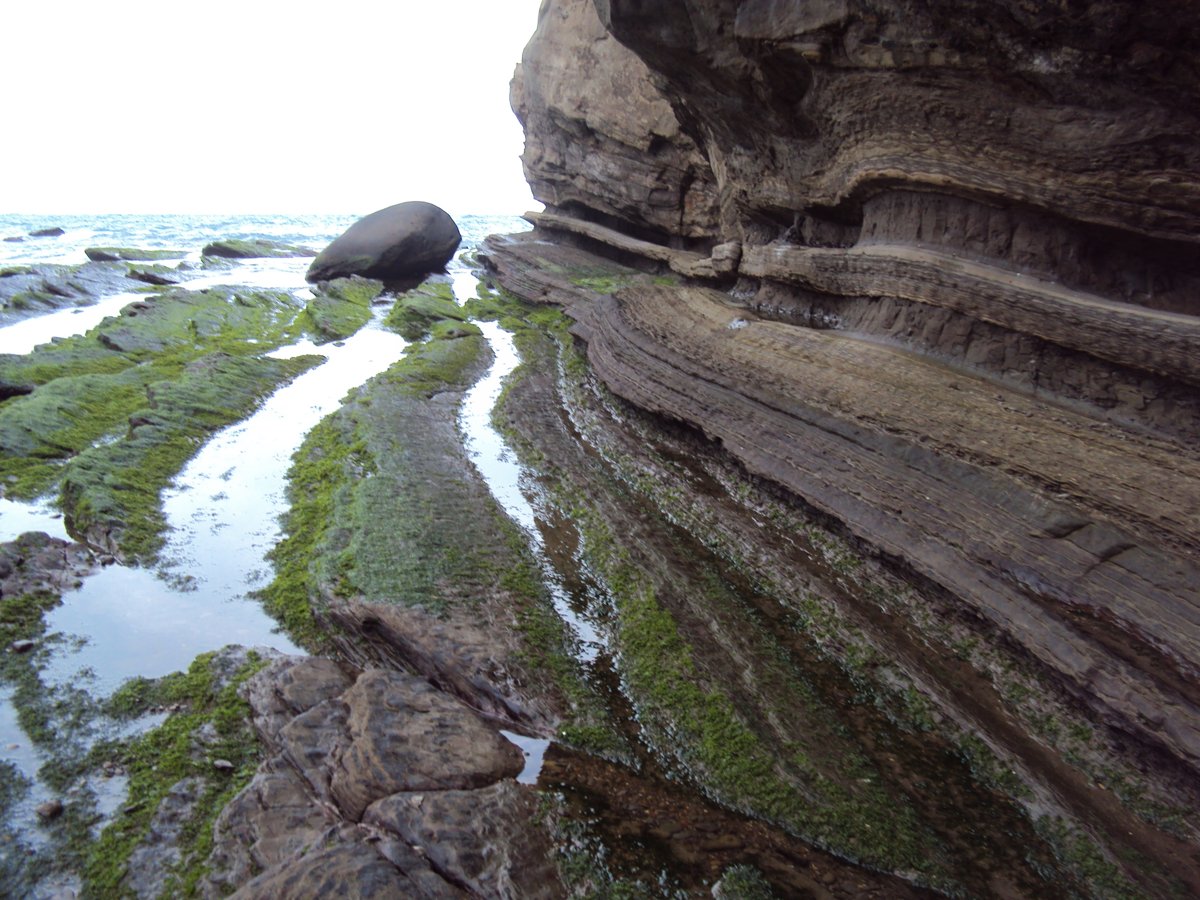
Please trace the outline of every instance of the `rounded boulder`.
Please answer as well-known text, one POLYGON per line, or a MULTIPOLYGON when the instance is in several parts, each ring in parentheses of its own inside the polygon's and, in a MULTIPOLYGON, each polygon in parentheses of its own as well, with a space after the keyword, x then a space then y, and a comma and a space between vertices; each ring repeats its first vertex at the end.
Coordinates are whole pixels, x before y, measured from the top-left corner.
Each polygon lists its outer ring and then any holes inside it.
POLYGON ((421 276, 442 269, 451 258, 461 242, 459 229, 449 214, 435 205, 417 200, 395 205, 370 214, 359 220, 325 248, 309 267, 306 278, 311 283, 355 275, 387 281, 421 276))

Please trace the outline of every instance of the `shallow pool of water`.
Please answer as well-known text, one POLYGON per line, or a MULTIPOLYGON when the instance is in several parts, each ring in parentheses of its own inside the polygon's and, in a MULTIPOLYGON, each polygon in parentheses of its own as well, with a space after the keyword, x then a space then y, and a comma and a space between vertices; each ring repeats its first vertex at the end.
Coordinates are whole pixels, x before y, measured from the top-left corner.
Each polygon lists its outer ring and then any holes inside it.
MULTIPOLYGON (((158 569, 108 565, 62 595, 62 603, 46 614, 46 635, 65 635, 43 647, 41 681, 52 695, 81 689, 100 699, 132 676, 155 677, 185 669, 197 655, 231 644, 266 647, 289 653, 300 652, 249 593, 267 584, 273 572, 264 557, 280 537, 279 516, 286 510, 285 481, 291 457, 315 423, 338 407, 347 392, 398 360, 407 342, 380 327, 381 309, 373 322, 345 341, 318 346, 306 341, 276 352, 276 356, 321 355, 327 359, 276 391, 252 416, 217 433, 181 471, 163 497, 163 510, 170 529, 158 569)), ((34 812, 36 805, 54 795, 36 774, 54 753, 75 751, 69 748, 36 746, 21 730, 10 691, 0 692, 0 755, 35 783, 29 793, 10 813, 6 828, 28 846, 39 846, 43 830, 34 812)), ((8 540, 34 529, 67 538, 62 520, 49 497, 32 503, 0 501, 0 539, 8 540)), ((4 347, 28 350, 81 321, 77 315, 54 314, 30 321, 20 344, 13 338, 4 347)), ((301 290, 303 268, 289 260, 293 275, 284 280, 267 274, 283 267, 260 267, 265 286, 301 290)), ((120 801, 120 783, 105 781, 97 812, 111 811, 120 801)), ((96 719, 90 727, 98 737, 125 726, 96 719)), ((147 716, 131 727, 148 728, 161 719, 147 716)), ((113 298, 100 304, 120 308, 129 298, 113 298)), ((11 328, 0 330, 0 338, 13 335, 11 328)))
POLYGON ((28 532, 38 531, 63 540, 69 540, 61 513, 48 496, 31 502, 24 502, 0 497, 0 542, 10 541, 28 532))
POLYGON ((113 565, 87 579, 81 588, 63 594, 62 604, 46 616, 50 629, 86 635, 89 641, 77 651, 57 655, 50 673, 55 682, 73 678, 81 668, 94 672, 96 690, 107 693, 133 674, 154 677, 185 668, 196 655, 230 644, 271 647, 286 653, 300 652, 248 593, 267 585, 273 573, 264 557, 280 538, 279 518, 286 509, 286 475, 291 457, 307 433, 319 420, 338 407, 345 394, 398 359, 406 343, 401 337, 379 328, 377 321, 343 342, 300 350, 324 354, 328 360, 275 392, 254 415, 217 433, 183 469, 163 496, 163 511, 170 528, 159 571, 113 565))
MULTIPOLYGON (((567 623, 577 641, 579 659, 584 662, 594 661, 604 645, 602 639, 590 621, 575 613, 560 575, 547 559, 545 544, 535 510, 523 487, 527 479, 522 467, 500 433, 492 425, 491 416, 507 377, 519 365, 519 357, 511 335, 494 322, 477 322, 493 351, 494 361, 485 376, 473 386, 465 396, 459 418, 459 425, 469 457, 487 484, 491 493, 504 510, 527 534, 558 615, 567 623)), ((455 291, 469 290, 472 297, 474 290, 465 278, 455 278, 455 291)), ((470 284, 477 283, 471 276, 470 284)))
POLYGON ((146 299, 146 295, 130 292, 124 292, 106 297, 89 306, 68 308, 22 320, 0 328, 0 353, 23 355, 32 351, 35 347, 49 342, 56 337, 67 337, 84 333, 100 323, 105 317, 117 315, 121 309, 132 302, 146 299))

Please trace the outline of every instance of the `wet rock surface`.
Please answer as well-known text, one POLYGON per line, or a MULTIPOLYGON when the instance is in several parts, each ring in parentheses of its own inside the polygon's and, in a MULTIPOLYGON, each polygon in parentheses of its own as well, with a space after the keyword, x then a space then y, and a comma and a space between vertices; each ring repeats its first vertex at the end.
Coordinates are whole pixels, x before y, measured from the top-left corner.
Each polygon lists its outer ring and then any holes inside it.
POLYGON ((361 219, 317 255, 306 275, 307 281, 316 282, 355 275, 389 281, 418 277, 442 269, 462 242, 459 229, 447 212, 432 204, 420 201, 410 201, 379 210, 361 219))
POLYGON ((202 248, 202 256, 232 259, 285 258, 315 256, 316 252, 308 248, 264 239, 226 239, 209 243, 202 248))
MULTIPOLYGON (((41 532, 29 532, 12 541, 0 544, 0 598, 8 598, 36 592, 57 594, 78 584, 81 579, 100 565, 90 549, 82 544, 51 537, 41 532)), ((17 652, 26 652, 22 649, 10 648, 17 652)))
POLYGON ((528 789, 510 780, 522 767, 521 753, 473 710, 416 676, 376 669, 357 672, 321 658, 285 658, 263 670, 244 686, 257 729, 270 754, 252 781, 224 811, 217 823, 209 891, 235 886, 239 897, 314 896, 331 889, 344 896, 554 896, 554 868, 526 866, 525 861, 549 859, 546 837, 529 819, 535 803, 528 789))
MULTIPOLYGON (((1191 489, 1173 475, 1190 456, 1175 443, 1126 432, 1055 407, 1026 407, 1031 401, 982 382, 976 387, 966 373, 947 371, 885 347, 762 321, 717 292, 666 286, 610 263, 608 281, 624 288, 599 296, 586 286, 596 278, 563 279, 563 271, 598 272, 604 264, 591 254, 534 240, 495 240, 489 245, 502 282, 537 298, 555 297, 578 320, 574 330, 586 340, 588 357, 607 389, 660 416, 692 424, 704 437, 671 451, 671 459, 706 458, 712 437, 738 464, 823 512, 823 520, 846 522, 855 538, 883 544, 866 529, 896 529, 882 558, 923 565, 922 591, 951 620, 963 621, 964 602, 976 603, 977 637, 956 639, 995 647, 996 628, 1026 647, 999 664, 1003 672, 1037 661, 1044 692, 1058 694, 1060 706, 1043 724, 1073 709, 1104 722, 1126 776, 1149 784, 1166 804, 1196 791, 1186 724, 1193 701, 1189 678, 1165 674, 1188 671, 1193 631, 1187 622, 1193 579, 1170 574, 1188 569, 1187 536, 1149 522, 1161 514, 1164 525, 1195 505, 1182 494, 1178 513, 1167 513, 1151 500, 1164 492, 1119 488, 1121 480, 1164 478, 1178 490, 1191 489), (1051 601, 1054 579, 1061 578, 1060 599, 1091 573, 1122 562, 1124 553, 1161 559, 1138 570, 1151 580, 1135 593, 1120 577, 1088 589, 1091 616, 1075 602, 1051 601), (906 470, 924 468, 923 487, 908 500, 878 501, 903 487, 906 470), (905 397, 904 378, 891 380, 889 360, 913 373, 914 394, 905 397), (1176 623, 1134 654, 1133 642, 1158 627, 1159 618, 1176 623), (821 498, 841 482, 850 506, 824 506, 821 498), (736 385, 734 392, 762 397, 762 416, 721 387, 736 385), (1119 495, 1132 504, 1113 525, 1105 506, 1119 495), (745 357, 739 349, 761 327, 772 334, 745 357), (1104 462, 1106 452, 1115 452, 1109 472, 1081 473, 1104 462), (978 515, 956 538, 951 519, 978 515), (647 322, 645 333, 626 330, 626 316, 647 322), (935 567, 945 573, 936 593, 927 593, 935 567), (808 370, 801 343, 819 344, 808 370), (762 464, 776 440, 784 442, 771 465, 762 464), (1017 587, 1032 580, 1041 587, 1033 598, 1017 587), (1011 448, 1005 445, 1026 430, 1039 432, 1011 448), (1057 441, 1079 440, 1076 450, 1055 449, 1057 441), (1055 470, 1057 491, 1047 496, 1045 482, 1055 470), (758 368, 739 372, 739 360, 751 358, 758 368), (1093 554, 1071 570, 1071 561, 1079 551, 1093 554), (1045 548, 1065 539, 1072 545, 1049 554, 1045 548), (1124 621, 1129 631, 1120 639, 1110 629, 1124 621), (1009 516, 1013 531, 995 549, 1009 516), (709 397, 688 413, 688 397, 709 397), (923 509, 938 523, 923 528, 923 509), (660 379, 655 373, 664 364, 673 374, 660 379), (1160 768, 1146 772, 1147 753, 1160 768), (1158 473, 1150 458, 1162 449, 1158 473), (1091 543, 1103 533, 1115 543, 1091 543), (1109 582, 1123 586, 1107 595, 1109 582)), ((945 715, 983 733, 989 745, 1011 755, 1039 797, 1078 822, 1120 821, 1108 838, 1159 861, 1160 872, 1186 872, 1192 852, 1187 841, 1148 825, 1123 808, 1097 774, 1080 778, 1077 744, 1066 751, 1073 764, 1045 751, 1036 716, 1014 729, 993 661, 975 661, 982 671, 933 663, 909 644, 933 641, 928 625, 893 626, 865 608, 854 617, 884 655, 935 696, 945 715)), ((787 563, 763 545, 762 520, 734 545, 768 582, 786 580, 787 563)), ((708 542, 715 522, 728 533, 740 514, 724 506, 699 517, 708 542)), ((677 472, 652 468, 640 475, 674 485, 663 493, 687 492, 677 472)), ((963 652, 947 632, 941 655, 950 660, 963 652)), ((570 470, 560 447, 539 449, 570 470)), ((837 602, 853 611, 863 601, 846 596, 837 602)), ((622 412, 616 435, 634 420, 622 412)), ((627 444, 613 458, 639 453, 627 444)), ((796 586, 800 596, 814 590, 810 583, 796 586)), ((575 488, 590 497, 597 488, 575 488)))
POLYGON ((64 308, 92 305, 102 296, 136 289, 144 283, 131 275, 131 266, 124 262, 90 262, 80 265, 39 264, 6 270, 0 280, 0 322, 7 324, 32 315, 64 308))
MULTIPOLYGON (((1022 801, 1044 835, 1053 832, 1046 810, 1099 843, 1099 855, 1151 895, 1185 895, 1200 888, 1195 818, 1162 813, 1191 806, 1200 783, 1200 635, 1196 527, 1200 506, 1194 361, 1200 332, 1195 251, 1200 156, 1180 143, 1176 123, 1196 121, 1194 66, 1177 66, 1200 23, 1156 3, 1122 11, 1096 4, 1072 18, 1019 5, 739 3, 695 0, 682 4, 550 2, 513 84, 513 101, 527 129, 526 174, 547 211, 530 215, 535 234, 490 243, 491 264, 503 286, 524 298, 564 306, 604 388, 654 422, 647 435, 682 423, 700 437, 683 452, 703 459, 706 446, 834 531, 920 595, 931 615, 907 605, 881 618, 862 596, 835 600, 936 710, 998 753, 1037 799, 1022 801), (703 160, 690 184, 713 186, 714 207, 663 194, 657 228, 613 199, 673 144, 650 116, 632 116, 641 137, 610 127, 629 94, 671 115, 703 160), (597 87, 620 58, 620 75, 638 82, 615 99, 597 87), (579 55, 594 74, 584 82, 570 70, 579 55), (570 157, 568 133, 593 152, 570 157)), ((727 511, 690 527, 719 531, 773 572, 770 554, 739 537, 727 511)))

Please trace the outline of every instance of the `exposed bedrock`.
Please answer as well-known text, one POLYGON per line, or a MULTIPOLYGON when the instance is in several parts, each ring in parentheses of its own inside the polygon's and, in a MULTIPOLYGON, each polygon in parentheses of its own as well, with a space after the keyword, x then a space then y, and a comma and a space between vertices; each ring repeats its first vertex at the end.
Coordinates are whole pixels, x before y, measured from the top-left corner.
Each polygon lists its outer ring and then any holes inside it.
POLYGON ((821 2, 690 0, 682 4, 620 0, 551 0, 514 80, 512 101, 527 129, 525 168, 536 197, 557 213, 665 245, 726 252, 700 275, 742 279, 741 294, 771 305, 824 304, 822 326, 862 331, 1158 428, 1195 435, 1200 298, 1200 107, 1197 103, 1199 13, 1169 4, 1091 4, 1068 10, 1023 3, 821 2), (891 306, 893 316, 866 316, 857 301, 891 306), (648 171, 679 190, 646 188, 648 171))
POLYGON ((236 889, 239 897, 313 897, 333 891, 343 896, 487 897, 555 895, 559 887, 544 833, 529 824, 537 809, 531 790, 511 780, 522 768, 521 752, 469 708, 418 677, 385 670, 352 671, 324 658, 283 658, 248 682, 244 690, 269 757, 246 788, 223 811, 214 829, 215 848, 203 893, 220 897, 236 889))
POLYGON ((577 210, 656 239, 707 240, 717 210, 715 184, 708 161, 692 139, 683 133, 668 100, 654 87, 649 70, 636 55, 608 36, 589 0, 543 3, 536 37, 526 49, 512 85, 512 105, 526 132, 524 170, 536 198, 555 208, 577 210))
MULTIPOLYGON (((748 0, 549 0, 513 84, 513 100, 527 132, 525 171, 546 212, 531 215, 533 236, 490 242, 490 262, 503 285, 526 298, 566 306, 595 372, 615 395, 665 419, 694 427, 729 456, 979 625, 985 639, 1033 666, 1122 743, 1137 768, 1164 783, 1200 783, 1200 242, 1200 57, 1200 11, 1164 2, 1071 4, 748 0), (587 250, 665 278, 621 278, 602 287, 562 274, 587 258, 554 255, 549 246, 587 250), (644 190, 647 172, 689 189, 656 193, 644 190)), ((1056 780, 1028 751, 1014 751, 1035 783, 1056 780)), ((1200 869, 1188 844, 1185 881, 1200 890, 1200 869)), ((955 708, 955 688, 946 684, 938 703, 955 708)), ((1006 739, 981 727, 994 746, 1006 739)))

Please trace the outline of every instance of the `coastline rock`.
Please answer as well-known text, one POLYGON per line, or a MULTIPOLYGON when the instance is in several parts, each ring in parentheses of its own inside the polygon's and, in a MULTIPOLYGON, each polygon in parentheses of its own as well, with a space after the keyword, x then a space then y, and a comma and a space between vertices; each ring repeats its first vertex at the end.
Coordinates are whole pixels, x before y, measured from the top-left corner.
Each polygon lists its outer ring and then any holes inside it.
POLYGON ((128 278, 155 286, 170 286, 179 284, 182 279, 174 270, 163 267, 131 267, 128 271, 128 278))
POLYGON ((603 221, 624 223, 633 235, 658 239, 707 240, 717 208, 716 184, 701 149, 682 128, 667 98, 654 86, 646 63, 607 34, 590 0, 567 0, 543 7, 536 36, 525 49, 511 84, 511 106, 525 129, 524 171, 535 198, 555 209, 582 210, 603 221))
POLYGON ((7 323, 42 312, 68 307, 90 305, 104 296, 131 290, 139 285, 131 283, 130 264, 123 262, 89 262, 77 265, 43 264, 9 268, 0 271, 0 322, 7 323))
POLYGON ((14 540, 0 544, 0 598, 17 596, 36 591, 60 592, 71 587, 97 567, 96 558, 85 545, 52 537, 42 532, 27 532, 14 540))
POLYGON ((236 897, 318 896, 329 890, 342 896, 561 896, 542 829, 530 822, 536 801, 529 789, 510 780, 524 766, 521 751, 463 702, 441 692, 420 677, 376 668, 357 673, 327 659, 285 656, 255 675, 241 688, 252 709, 254 725, 270 753, 252 780, 222 812, 214 828, 214 847, 203 893, 217 897, 236 887, 236 897), (478 833, 462 824, 479 814, 488 826, 478 833), (418 840, 442 840, 446 846, 416 848, 418 840), (412 812, 412 797, 424 798, 412 812), (428 803, 428 819, 419 809, 428 803))
POLYGON ((227 239, 209 243, 202 250, 202 256, 229 259, 279 258, 315 257, 315 251, 304 247, 263 239, 227 239))
MULTIPOLYGON (((660 421, 689 427, 743 470, 827 523, 917 591, 940 598, 1001 663, 988 663, 928 635, 913 612, 907 623, 941 658, 969 660, 972 677, 990 686, 1003 665, 1030 671, 1121 760, 1122 779, 1152 785, 1157 797, 1192 797, 1200 786, 1200 455, 1200 254, 1200 144, 1183 136, 1200 132, 1199 71, 1191 63, 1200 14, 1159 0, 1134 7, 1095 3, 1072 14, 1019 2, 854 2, 548 0, 513 83, 512 101, 527 131, 524 165, 536 198, 546 204, 531 235, 488 243, 499 284, 526 299, 565 306, 595 374, 620 400, 660 421), (554 249, 587 250, 661 277, 594 291, 555 262, 554 249), (649 194, 629 202, 645 171, 686 159, 692 173, 657 211, 649 194), (710 197, 711 203, 685 203, 683 184, 710 197)), ((1133 850, 1200 891, 1194 819, 1173 830, 1149 822, 1132 792, 1115 792, 1030 716, 1015 695, 995 698, 1005 715, 984 719, 956 676, 932 673, 918 655, 896 656, 935 705, 1020 772, 1037 800, 1024 800, 1030 817, 1044 816, 1046 799, 1117 861, 1133 850)), ((1123 874, 1153 895, 1164 885, 1146 870, 1119 863, 1123 874)))
POLYGON ((409 201, 374 212, 355 223, 317 255, 306 275, 307 281, 314 282, 355 275, 387 281, 401 280, 421 276, 442 269, 451 258, 461 242, 461 235, 457 226, 447 212, 432 204, 420 201, 409 201))
POLYGON ((174 260, 183 258, 187 255, 185 251, 165 250, 154 250, 137 248, 115 247, 92 247, 85 249, 85 255, 93 262, 142 261, 174 260))
POLYGON ((64 235, 66 233, 64 229, 58 226, 40 229, 29 232, 29 236, 34 237, 56 237, 64 235))
POLYGON ((475 790, 454 790, 395 794, 374 803, 365 813, 364 822, 396 834, 406 843, 421 850, 438 872, 450 874, 452 882, 468 888, 474 895, 525 897, 551 894, 550 888, 559 882, 551 847, 544 834, 528 825, 538 816, 538 802, 534 793, 512 781, 505 781, 475 790))
POLYGON ((330 792, 349 819, 357 820, 374 799, 405 791, 440 791, 480 787, 517 775, 524 766, 521 750, 475 716, 462 702, 440 692, 422 678, 378 670, 365 672, 342 698, 349 710, 345 725, 350 740, 330 781, 330 792))

